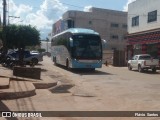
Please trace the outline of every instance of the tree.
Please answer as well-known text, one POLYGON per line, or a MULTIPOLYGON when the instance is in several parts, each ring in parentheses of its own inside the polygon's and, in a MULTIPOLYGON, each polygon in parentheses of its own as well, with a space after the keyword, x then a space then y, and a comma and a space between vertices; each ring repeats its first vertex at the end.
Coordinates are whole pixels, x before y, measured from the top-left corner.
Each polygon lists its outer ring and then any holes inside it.
POLYGON ((6 26, 5 29, 4 29, 2 34, 5 36, 5 40, 2 42, 5 43, 6 47, 9 48, 13 49, 14 48, 18 48, 19 52, 19 56, 20 64, 24 63, 23 62, 23 52, 26 46, 32 46, 39 45, 40 43, 40 34, 38 30, 36 28, 29 25, 8 25, 10 26, 6 26))
POLYGON ((6 46, 9 48, 25 48, 25 46, 34 46, 40 44, 40 35, 39 31, 37 31, 35 27, 31 27, 30 25, 26 26, 28 25, 10 25, 8 26, 7 26, 5 30, 6 46))
POLYGON ((47 51, 43 48, 41 48, 37 50, 39 51, 37 52, 41 52, 40 53, 47 51))

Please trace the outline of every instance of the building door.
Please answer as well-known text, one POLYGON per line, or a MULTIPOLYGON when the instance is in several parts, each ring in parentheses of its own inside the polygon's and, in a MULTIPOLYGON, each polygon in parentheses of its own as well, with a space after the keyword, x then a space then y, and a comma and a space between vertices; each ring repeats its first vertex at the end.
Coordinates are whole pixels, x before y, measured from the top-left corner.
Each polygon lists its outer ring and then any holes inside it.
POLYGON ((147 53, 151 55, 152 57, 157 58, 158 54, 158 49, 157 44, 148 44, 147 47, 147 53))

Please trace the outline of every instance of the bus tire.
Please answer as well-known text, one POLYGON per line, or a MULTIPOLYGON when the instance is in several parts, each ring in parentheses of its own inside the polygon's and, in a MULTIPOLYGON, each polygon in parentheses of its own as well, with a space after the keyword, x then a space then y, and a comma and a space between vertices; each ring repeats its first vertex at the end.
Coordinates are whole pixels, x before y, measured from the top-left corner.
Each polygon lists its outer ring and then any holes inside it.
POLYGON ((53 56, 52 62, 54 62, 54 58, 53 56))
POLYGON ((69 60, 67 58, 66 63, 66 68, 69 69, 70 69, 69 64, 69 60))
POLYGON ((105 65, 108 66, 108 62, 106 60, 105 65))
POLYGON ((56 57, 53 58, 54 64, 55 65, 57 65, 56 57))

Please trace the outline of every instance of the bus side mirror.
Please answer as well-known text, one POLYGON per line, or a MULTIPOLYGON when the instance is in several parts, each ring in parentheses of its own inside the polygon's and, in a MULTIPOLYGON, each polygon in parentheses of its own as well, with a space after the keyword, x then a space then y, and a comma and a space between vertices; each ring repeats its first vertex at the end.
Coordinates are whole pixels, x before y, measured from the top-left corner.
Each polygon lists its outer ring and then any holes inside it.
POLYGON ((71 38, 69 39, 70 47, 73 47, 73 39, 71 38))
POLYGON ((103 50, 107 48, 107 41, 103 39, 102 40, 102 46, 103 50))

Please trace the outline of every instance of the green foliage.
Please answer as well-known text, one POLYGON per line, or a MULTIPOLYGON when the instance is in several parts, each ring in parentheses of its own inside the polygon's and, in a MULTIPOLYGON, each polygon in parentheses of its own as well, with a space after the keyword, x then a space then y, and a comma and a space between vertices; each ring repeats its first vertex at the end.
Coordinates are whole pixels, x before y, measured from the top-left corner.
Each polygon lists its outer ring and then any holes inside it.
POLYGON ((0 39, 2 39, 2 29, 0 27, 0 39))
POLYGON ((25 46, 34 46, 40 44, 40 35, 39 31, 37 31, 35 27, 31 27, 30 25, 26 26, 28 25, 10 25, 6 27, 4 31, 3 29, 3 35, 5 35, 5 41, 7 48, 25 48, 25 46))
POLYGON ((37 50, 39 51, 37 52, 41 52, 40 53, 47 51, 46 50, 42 48, 37 50))
POLYGON ((2 36, 3 32, 4 31, 0 30, 0 38, 2 41, 2 36))

